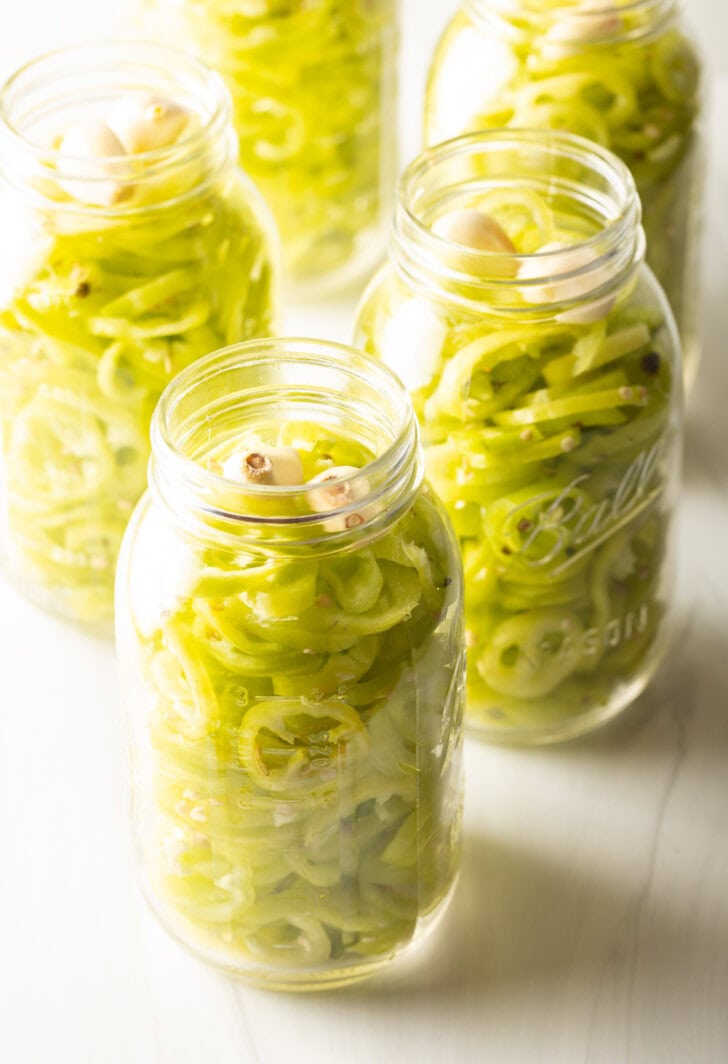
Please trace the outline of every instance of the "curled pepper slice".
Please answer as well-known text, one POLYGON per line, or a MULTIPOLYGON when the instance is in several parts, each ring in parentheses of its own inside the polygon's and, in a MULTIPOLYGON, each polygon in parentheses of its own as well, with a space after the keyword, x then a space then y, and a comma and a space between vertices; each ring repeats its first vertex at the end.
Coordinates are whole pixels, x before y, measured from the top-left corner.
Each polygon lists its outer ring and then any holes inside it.
POLYGON ((522 613, 503 622, 493 631, 488 645, 477 663, 478 672, 493 689, 505 695, 523 698, 535 698, 547 695, 561 684, 581 664, 583 625, 572 611, 565 609, 544 609, 522 613))
POLYGON ((239 760, 253 782, 266 791, 283 792, 309 791, 317 786, 336 787, 346 782, 356 765, 369 750, 370 739, 357 712, 344 702, 331 700, 314 703, 298 698, 279 698, 260 702, 245 714, 237 734, 237 749, 239 760))

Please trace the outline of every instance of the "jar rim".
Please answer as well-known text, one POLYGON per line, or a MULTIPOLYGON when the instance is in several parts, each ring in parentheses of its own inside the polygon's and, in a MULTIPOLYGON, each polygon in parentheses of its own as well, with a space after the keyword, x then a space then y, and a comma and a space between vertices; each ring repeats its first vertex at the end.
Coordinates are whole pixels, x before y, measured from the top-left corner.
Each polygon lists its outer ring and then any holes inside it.
MULTIPOLYGON (((634 179, 627 167, 614 153, 578 135, 559 131, 499 129, 464 134, 427 149, 405 169, 398 183, 396 216, 389 243, 395 264, 409 280, 424 282, 437 271, 452 298, 481 308, 491 300, 503 304, 497 309, 539 310, 535 303, 508 309, 503 295, 514 288, 535 290, 547 284, 597 274, 605 259, 611 262, 614 287, 632 273, 644 256, 644 236, 641 226, 641 207, 634 179), (418 212, 418 201, 422 199, 422 190, 435 181, 439 166, 447 170, 453 163, 520 150, 576 166, 603 182, 612 201, 603 198, 605 215, 602 223, 593 235, 562 248, 523 253, 473 249, 457 244, 457 266, 443 266, 443 258, 454 245, 433 231, 418 212), (528 281, 521 279, 527 270, 528 281), (585 252, 591 261, 584 262, 585 252)), ((506 186, 525 178, 515 170, 501 181, 506 186)), ((589 192, 587 186, 571 182, 572 194, 589 192)), ((555 178, 546 171, 541 174, 551 185, 555 178)), ((580 302, 593 298, 591 291, 580 302)))
POLYGON ((583 6, 583 0, 562 0, 545 10, 540 0, 463 0, 463 7, 474 21, 488 25, 494 20, 515 30, 516 19, 524 20, 530 28, 541 30, 559 23, 562 31, 559 35, 559 43, 590 48, 628 40, 638 40, 653 34, 680 11, 680 0, 624 0, 615 7, 614 0, 592 0, 588 8, 583 6), (564 19, 572 20, 574 37, 564 33, 564 19), (583 39, 580 30, 588 19, 591 23, 588 39, 583 39), (619 15, 620 23, 616 26, 609 23, 608 16, 619 15), (595 25, 598 19, 606 19, 600 32, 595 25))
MULTIPOLYGON (((0 86, 0 149, 5 157, 5 177, 12 180, 13 169, 21 170, 16 184, 29 196, 28 176, 72 182, 83 182, 90 187, 111 181, 122 189, 162 177, 191 163, 205 151, 207 145, 225 137, 226 129, 234 139, 231 123, 232 107, 229 94, 220 76, 194 57, 177 48, 150 42, 102 40, 63 47, 38 55, 19 67, 0 86), (185 133, 174 144, 134 153, 104 157, 103 174, 89 176, 87 159, 61 152, 59 147, 34 139, 22 126, 34 117, 34 112, 23 114, 23 101, 34 95, 33 110, 46 109, 48 99, 57 100, 64 85, 76 102, 93 94, 120 88, 125 77, 132 82, 131 92, 158 92, 180 103, 179 92, 194 100, 200 124, 185 133), (79 90, 72 91, 73 81, 79 82, 79 90)), ((34 190, 35 197, 65 212, 123 216, 149 210, 151 205, 124 201, 123 195, 111 208, 81 201, 55 201, 34 190)), ((152 204, 165 206, 180 197, 171 197, 152 204)))
MULTIPOLYGON (((152 458, 150 464, 150 487, 168 504, 178 504, 187 511, 196 509, 225 523, 238 538, 246 527, 295 530, 296 544, 304 547, 314 541, 337 542, 371 530, 370 523, 320 535, 322 522, 377 503, 382 505, 381 515, 388 525, 422 482, 423 474, 418 427, 410 397, 399 378, 384 363, 355 348, 337 342, 299 337, 275 337, 250 340, 210 353, 181 371, 167 386, 158 403, 151 422, 152 458), (366 497, 353 492, 358 500, 321 513, 259 515, 245 511, 245 499, 291 500, 311 492, 311 484, 289 485, 240 484, 205 466, 185 452, 174 422, 181 402, 196 389, 231 374, 269 368, 280 372, 288 365, 313 378, 314 372, 330 369, 354 384, 357 380, 370 386, 374 394, 391 401, 391 437, 384 448, 357 472, 337 480, 337 484, 370 487, 366 497), (222 508, 207 502, 222 495, 240 505, 222 508), (311 530, 313 539, 301 540, 301 531, 311 530)), ((275 408, 275 390, 268 384, 269 406, 275 408)))

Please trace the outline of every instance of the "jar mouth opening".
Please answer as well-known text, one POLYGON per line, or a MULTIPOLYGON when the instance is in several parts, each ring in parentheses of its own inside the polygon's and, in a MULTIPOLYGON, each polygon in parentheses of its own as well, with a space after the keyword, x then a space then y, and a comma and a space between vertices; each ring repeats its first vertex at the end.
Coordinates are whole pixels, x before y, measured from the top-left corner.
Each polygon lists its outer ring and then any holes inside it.
POLYGON ((184 370, 165 388, 152 420, 150 482, 169 506, 202 512, 238 535, 247 527, 277 529, 286 539, 286 529, 298 542, 305 535, 326 539, 363 533, 362 522, 333 532, 321 529, 322 523, 338 519, 346 527, 346 517, 362 510, 372 513, 374 525, 398 507, 403 489, 412 487, 414 467, 420 464, 418 430, 410 398, 396 375, 383 363, 345 345, 307 338, 273 338, 239 344, 209 354, 184 370), (350 430, 353 439, 374 455, 363 467, 336 482, 351 500, 325 511, 290 512, 315 489, 312 483, 289 485, 239 483, 202 463, 213 443, 223 440, 236 441, 255 434, 260 422, 281 423, 307 421, 321 428, 350 430))
POLYGON ((415 282, 435 274, 451 295, 463 302, 493 302, 508 309, 512 292, 527 292, 529 311, 538 310, 537 292, 545 286, 580 278, 588 295, 590 277, 597 287, 615 285, 634 269, 642 254, 641 210, 635 184, 627 167, 609 151, 577 135, 558 131, 518 130, 482 131, 463 135, 430 148, 412 162, 401 177, 392 243, 395 262, 415 282), (482 250, 455 243, 432 231, 436 221, 446 213, 486 203, 493 195, 513 206, 536 195, 561 215, 576 219, 580 230, 574 239, 558 244, 549 239, 529 252, 482 250))
POLYGON ((7 177, 26 190, 30 179, 40 199, 49 182, 73 183, 90 191, 82 200, 47 198, 61 211, 121 215, 144 209, 124 194, 130 189, 167 178, 174 172, 189 168, 223 135, 231 119, 231 101, 220 77, 193 57, 175 48, 142 42, 104 41, 62 48, 34 58, 14 72, 0 88, 0 148, 5 148, 7 177), (196 120, 171 144, 127 154, 104 155, 97 173, 89 172, 89 158, 60 151, 59 136, 78 120, 103 119, 110 104, 124 95, 138 96, 147 93, 163 97, 186 109, 196 120), (111 207, 97 202, 93 190, 112 183, 120 191, 111 207))
POLYGON ((465 0, 465 7, 474 22, 489 25, 495 20, 515 34, 541 32, 557 29, 558 43, 587 48, 621 41, 636 40, 654 34, 677 9, 677 0, 581 0, 562 0, 545 6, 542 0, 465 0))

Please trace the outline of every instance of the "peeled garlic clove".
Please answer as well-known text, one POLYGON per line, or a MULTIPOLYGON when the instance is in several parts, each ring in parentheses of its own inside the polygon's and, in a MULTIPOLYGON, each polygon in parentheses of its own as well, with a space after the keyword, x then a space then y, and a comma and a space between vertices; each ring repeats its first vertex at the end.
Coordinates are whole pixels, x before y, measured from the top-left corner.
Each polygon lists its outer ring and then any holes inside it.
POLYGON ((384 362, 398 375, 408 391, 415 391, 429 384, 438 369, 447 334, 447 324, 425 300, 411 298, 404 301, 387 320, 382 330, 380 341, 381 355, 384 362))
POLYGON ((318 474, 307 483, 310 484, 320 484, 320 488, 308 493, 309 502, 313 510, 318 513, 323 513, 342 507, 366 497, 369 490, 365 477, 360 481, 353 483, 345 479, 351 477, 361 472, 358 468, 350 466, 334 466, 318 474))
MULTIPOLYGON (((538 248, 537 256, 549 254, 553 256, 548 265, 538 258, 527 258, 521 264, 518 271, 518 280, 535 280, 543 276, 546 270, 555 276, 562 272, 576 268, 582 265, 581 256, 571 259, 565 254, 560 256, 558 252, 567 251, 569 245, 558 242, 553 242, 538 248)), ((523 299, 529 303, 538 304, 555 302, 558 298, 555 284, 528 285, 522 289, 523 299)), ((570 298, 572 284, 570 284, 566 293, 563 298, 570 298)))
POLYGON ((112 157, 125 156, 125 150, 123 145, 108 124, 97 120, 86 120, 69 128, 63 137, 59 149, 62 154, 87 159, 100 159, 112 157))
POLYGON ((292 447, 271 447, 255 446, 243 452, 237 452, 228 457, 222 467, 222 475, 227 479, 247 484, 282 486, 292 486, 301 485, 304 480, 302 461, 296 449, 292 447))
POLYGON ((111 106, 108 116, 108 124, 129 154, 138 154, 169 146, 175 142, 189 121, 191 112, 171 100, 150 94, 121 96, 111 106))
POLYGON ((584 0, 573 12, 559 18, 549 29, 544 37, 543 54, 548 59, 558 60, 574 53, 583 45, 607 39, 620 32, 622 25, 617 5, 611 0, 584 0))
POLYGON ((476 209, 463 209, 450 212, 438 218, 432 226, 432 233, 450 242, 475 250, 509 254, 516 254, 516 248, 502 227, 490 216, 476 209))
MULTIPOLYGON (((315 513, 326 513, 360 501, 367 497, 370 490, 368 480, 362 476, 353 482, 345 479, 361 473, 359 468, 348 466, 339 466, 323 471, 307 483, 321 485, 314 490, 308 492, 308 502, 315 513)), ((368 505, 365 513, 354 512, 332 518, 323 523, 327 531, 342 531, 359 526, 367 519, 379 512, 379 507, 368 505)))
MULTIPOLYGON (((542 277, 546 268, 554 279, 545 284, 524 286, 521 290, 522 297, 528 303, 545 305, 583 299, 592 292, 613 281, 613 275, 607 266, 601 266, 582 275, 561 279, 559 275, 569 273, 594 264, 600 256, 592 249, 556 242, 544 246, 538 250, 538 256, 549 254, 551 259, 546 263, 535 258, 525 260, 519 268, 518 277, 522 280, 534 280, 542 277)), ((616 295, 611 294, 572 308, 557 315, 557 320, 569 323, 591 323, 602 319, 610 313, 616 303, 616 295)))
POLYGON ((62 173, 66 160, 74 160, 68 166, 80 180, 59 180, 60 187, 75 199, 89 205, 106 207, 115 205, 122 197, 124 192, 123 184, 110 180, 102 180, 108 173, 108 167, 104 165, 106 160, 125 156, 124 146, 106 123, 96 120, 85 120, 69 128, 60 142, 59 153, 61 157, 60 168, 62 173))

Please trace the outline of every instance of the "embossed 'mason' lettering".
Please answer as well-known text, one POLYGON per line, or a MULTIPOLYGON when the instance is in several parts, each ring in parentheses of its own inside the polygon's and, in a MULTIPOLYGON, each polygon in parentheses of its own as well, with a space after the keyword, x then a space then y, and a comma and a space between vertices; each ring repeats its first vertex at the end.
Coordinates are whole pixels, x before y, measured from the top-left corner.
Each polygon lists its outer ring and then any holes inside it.
POLYGON ((535 497, 521 504, 509 514, 509 523, 515 520, 521 512, 529 511, 532 528, 523 541, 519 553, 525 563, 535 567, 546 567, 553 563, 568 546, 571 551, 570 558, 559 568, 564 568, 610 535, 627 520, 635 516, 663 491, 663 483, 658 474, 666 443, 662 438, 650 448, 640 453, 630 464, 615 489, 603 497, 597 504, 588 505, 588 495, 580 486, 591 479, 589 474, 582 474, 569 483, 555 498, 549 492, 535 497), (535 518, 534 507, 549 501, 535 518), (543 545, 543 553, 539 552, 539 545, 543 545))
MULTIPOLYGON (((651 608, 649 603, 645 602, 622 617, 616 617, 609 620, 601 627, 592 627, 583 632, 577 642, 584 660, 594 659, 606 651, 615 649, 623 643, 646 632, 650 621, 651 608)), ((573 652, 575 644, 575 637, 567 637, 563 641, 555 656, 557 660, 562 659, 566 660, 573 652)), ((552 645, 549 640, 545 640, 541 648, 544 653, 553 655, 552 645)))

